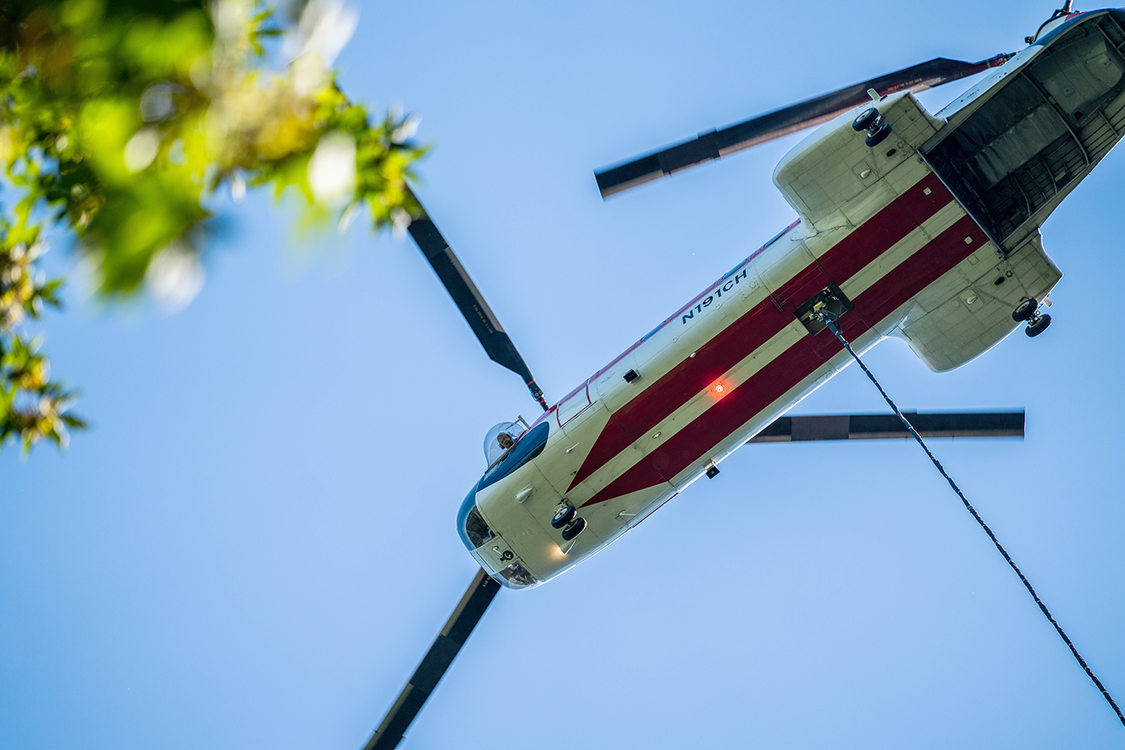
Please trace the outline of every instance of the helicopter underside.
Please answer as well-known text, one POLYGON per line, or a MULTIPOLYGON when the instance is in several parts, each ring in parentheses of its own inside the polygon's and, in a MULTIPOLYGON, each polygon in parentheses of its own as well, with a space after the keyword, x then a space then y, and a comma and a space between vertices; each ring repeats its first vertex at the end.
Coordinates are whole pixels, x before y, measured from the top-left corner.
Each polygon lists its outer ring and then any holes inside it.
POLYGON ((1104 11, 1082 15, 1041 40, 1039 51, 1017 70, 1001 74, 1008 79, 951 116, 949 125, 920 149, 931 167, 1006 255, 1014 251, 1039 227, 1054 208, 1109 151, 1125 133, 1125 11, 1104 11))

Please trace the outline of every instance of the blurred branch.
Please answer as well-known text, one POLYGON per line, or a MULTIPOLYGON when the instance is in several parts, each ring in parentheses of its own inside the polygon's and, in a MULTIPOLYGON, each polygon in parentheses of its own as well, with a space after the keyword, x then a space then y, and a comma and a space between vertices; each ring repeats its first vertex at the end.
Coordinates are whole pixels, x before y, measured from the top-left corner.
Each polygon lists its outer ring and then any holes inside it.
POLYGON ((85 426, 67 411, 73 395, 49 378, 47 360, 22 329, 48 305, 57 307, 63 279, 44 279, 37 266, 47 228, 72 235, 104 298, 132 295, 146 288, 171 308, 187 304, 200 287, 210 199, 221 190, 239 199, 248 184, 301 195, 307 219, 346 222, 366 210, 377 230, 403 223, 412 208, 404 179, 423 149, 412 141, 414 120, 390 113, 376 117, 339 90, 331 64, 356 27, 356 14, 335 0, 292 3, 282 15, 256 0, 217 0, 213 3, 80 0, 49 2, 15 1, 0 9, 0 162, 4 168, 0 227, 0 448, 13 438, 28 448, 43 438, 64 446, 67 429, 85 426))

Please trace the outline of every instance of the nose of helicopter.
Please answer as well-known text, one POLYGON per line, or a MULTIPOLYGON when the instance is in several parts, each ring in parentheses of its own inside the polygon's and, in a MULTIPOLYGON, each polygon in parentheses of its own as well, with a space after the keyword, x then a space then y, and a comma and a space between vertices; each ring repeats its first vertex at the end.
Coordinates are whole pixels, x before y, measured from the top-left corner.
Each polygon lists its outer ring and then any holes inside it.
POLYGON ((475 487, 461 504, 457 519, 458 534, 472 556, 490 576, 506 587, 519 589, 533 587, 541 583, 516 557, 502 537, 489 526, 480 512, 476 500, 477 491, 475 487))

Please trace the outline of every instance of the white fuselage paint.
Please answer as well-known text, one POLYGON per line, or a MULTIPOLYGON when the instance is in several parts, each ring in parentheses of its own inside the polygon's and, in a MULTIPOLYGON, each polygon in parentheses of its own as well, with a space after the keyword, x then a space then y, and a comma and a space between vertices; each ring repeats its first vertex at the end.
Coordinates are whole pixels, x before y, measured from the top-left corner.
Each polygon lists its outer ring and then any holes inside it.
MULTIPOLYGON (((773 179, 801 218, 613 362, 588 379, 537 421, 551 424, 543 451, 511 474, 475 493, 476 507, 495 535, 472 554, 494 577, 514 560, 543 583, 609 545, 841 370, 851 361, 829 330, 811 334, 794 311, 832 282, 856 305, 839 322, 858 352, 891 335, 901 336, 935 369, 948 369, 971 359, 1018 327, 1009 313, 1024 298, 1043 299, 1062 276, 1043 252, 1037 232, 1030 232, 1017 249, 1003 254, 931 170, 917 150, 947 123, 926 113, 911 94, 899 94, 876 103, 894 134, 875 149, 850 127, 854 112, 823 127, 785 156, 773 179), (549 523, 556 507, 573 504, 588 526, 577 538, 567 543, 549 523), (998 275, 1011 281, 996 286, 998 275)), ((1030 47, 985 81, 998 84, 1039 52, 1030 47)), ((989 86, 977 86, 975 96, 987 95, 989 86)), ((969 105, 975 97, 961 98, 957 107, 969 105)))

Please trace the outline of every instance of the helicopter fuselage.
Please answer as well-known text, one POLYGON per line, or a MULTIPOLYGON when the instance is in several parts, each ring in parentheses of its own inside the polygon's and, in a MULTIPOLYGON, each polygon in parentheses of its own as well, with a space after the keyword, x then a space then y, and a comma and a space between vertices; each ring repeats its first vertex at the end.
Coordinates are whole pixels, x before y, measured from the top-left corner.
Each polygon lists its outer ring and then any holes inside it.
POLYGON ((776 168, 773 181, 799 215, 797 220, 541 415, 468 494, 457 519, 460 536, 482 567, 505 586, 522 589, 544 582, 608 546, 697 479, 715 475, 724 458, 849 364, 851 358, 817 313, 837 316, 842 334, 859 353, 891 335, 902 339, 936 372, 952 369, 978 356, 1020 326, 1012 312, 1028 300, 1043 301, 1062 276, 1043 250, 1038 227, 1125 133, 1125 11, 1099 11, 1066 17, 940 113, 931 116, 908 92, 872 100, 891 134, 874 145, 852 126, 858 110, 826 124, 792 150, 776 168), (585 522, 579 533, 568 539, 551 521, 570 506, 569 523, 585 522))

